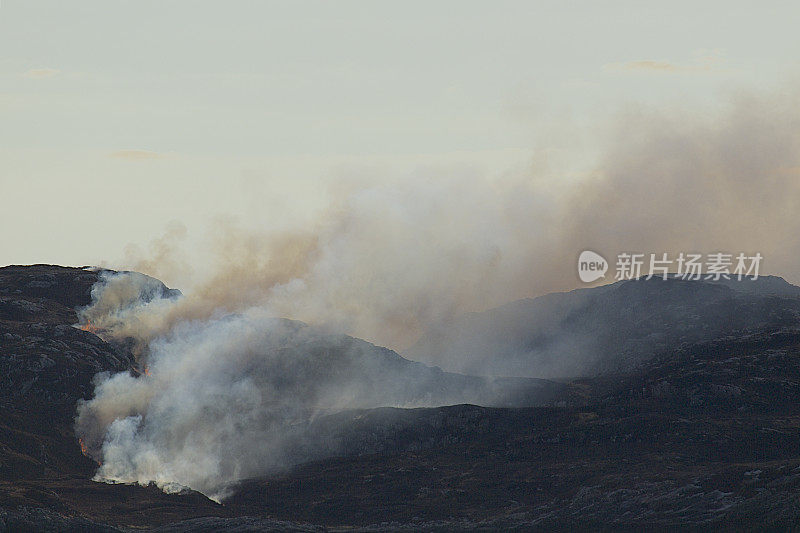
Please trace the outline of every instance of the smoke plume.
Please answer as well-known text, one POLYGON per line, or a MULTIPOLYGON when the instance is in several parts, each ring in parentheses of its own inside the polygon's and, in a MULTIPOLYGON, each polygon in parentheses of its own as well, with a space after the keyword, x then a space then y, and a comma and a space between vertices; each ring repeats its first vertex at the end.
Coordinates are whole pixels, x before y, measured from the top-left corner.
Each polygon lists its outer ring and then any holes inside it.
POLYGON ((243 313, 197 322, 184 322, 149 345, 143 376, 125 372, 97 377, 94 400, 81 404, 76 428, 88 449, 102 462, 96 479, 120 482, 156 483, 167 491, 190 487, 220 499, 231 482, 295 463, 296 438, 317 415, 347 408, 413 404, 414 398, 403 396, 404 383, 391 380, 406 376, 397 373, 391 352, 348 337, 327 334, 299 323, 272 318, 257 308, 243 313))
MULTIPOLYGON (((714 114, 693 113, 690 109, 630 110, 602 131, 602 156, 582 179, 559 180, 560 164, 539 161, 529 169, 488 176, 477 173, 440 175, 422 168, 417 175, 345 190, 314 226, 288 231, 246 230, 229 221, 216 224, 202 262, 211 266, 182 298, 141 298, 151 283, 143 278, 106 279, 84 316, 109 339, 134 339, 145 354, 149 375, 136 377, 126 374, 98 377, 95 398, 82 406, 77 428, 103 459, 98 477, 121 481, 176 483, 219 495, 227 482, 263 472, 285 461, 287 428, 321 410, 399 404, 398 396, 365 390, 358 371, 350 378, 311 379, 310 360, 332 369, 323 356, 309 358, 311 347, 325 344, 311 330, 290 326, 274 317, 297 319, 337 334, 344 332, 397 350, 410 346, 424 331, 461 313, 486 309, 513 300, 578 286, 575 264, 579 253, 587 248, 612 259, 618 252, 741 252, 764 255, 763 273, 781 274, 791 281, 800 280, 796 214, 800 201, 800 109, 797 90, 759 95, 735 95, 714 114)), ((157 277, 181 264, 161 242, 155 251, 158 262, 147 256, 129 265, 157 277)), ((445 368, 459 366, 445 359, 433 361, 445 368)))
POLYGON ((762 252, 764 270, 800 281, 794 214, 800 201, 800 115, 797 90, 757 95, 736 93, 711 113, 673 107, 666 109, 630 108, 598 131, 601 157, 578 177, 564 178, 570 165, 554 156, 537 158, 528 168, 493 174, 443 168, 421 168, 416 174, 341 187, 317 222, 291 231, 247 228, 230 220, 215 221, 203 249, 192 262, 181 256, 173 227, 136 261, 130 252, 127 266, 162 279, 174 279, 190 296, 176 316, 165 321, 208 316, 221 308, 234 311, 257 305, 272 308, 278 315, 329 326, 395 349, 406 349, 433 324, 464 312, 483 310, 516 299, 579 286, 574 264, 579 253, 588 248, 612 259, 618 252, 762 252), (192 283, 176 274, 176 264, 194 263, 192 283))

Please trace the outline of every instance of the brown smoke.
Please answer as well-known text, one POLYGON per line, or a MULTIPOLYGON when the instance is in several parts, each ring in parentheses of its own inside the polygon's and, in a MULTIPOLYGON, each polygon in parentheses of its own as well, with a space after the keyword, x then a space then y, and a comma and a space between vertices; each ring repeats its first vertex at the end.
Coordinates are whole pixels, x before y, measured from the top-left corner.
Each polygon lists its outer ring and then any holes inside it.
MULTIPOLYGON (((536 163, 531 172, 510 172, 495 179, 474 173, 420 173, 403 181, 389 181, 345 190, 314 226, 286 232, 246 229, 228 220, 215 221, 201 262, 191 262, 177 245, 184 235, 177 225, 152 243, 152 252, 130 266, 154 276, 177 280, 182 268, 210 265, 181 298, 168 296, 159 281, 137 273, 104 274, 93 290, 94 304, 82 312, 84 322, 106 337, 133 338, 148 348, 149 375, 137 377, 127 372, 97 376, 94 399, 80 404, 77 430, 90 451, 103 459, 97 479, 146 483, 153 481, 168 491, 188 486, 222 498, 229 482, 262 473, 285 462, 284 452, 292 447, 289 430, 318 411, 393 404, 384 387, 368 387, 389 368, 376 363, 397 356, 362 342, 359 349, 339 351, 355 364, 336 369, 334 329, 393 347, 408 346, 426 329, 457 314, 491 307, 511 300, 577 286, 576 258, 588 248, 612 261, 617 253, 759 252, 765 257, 762 271, 800 280, 796 214, 800 197, 800 109, 797 92, 734 97, 713 117, 677 109, 628 111, 605 132, 605 154, 583 181, 560 182, 550 166, 536 163), (298 319, 324 328, 288 325, 275 316, 298 319)), ((581 339, 563 338, 565 357, 574 356, 581 339)), ((464 352, 441 356, 445 369, 458 357, 464 352)), ((401 389, 416 379, 411 375, 394 385, 401 389)), ((580 374, 579 364, 562 365, 580 374)))
MULTIPOLYGON (((511 300, 576 287, 575 260, 583 249, 598 251, 613 263, 617 252, 760 252, 765 257, 762 270, 800 281, 795 217, 800 199, 800 109, 797 90, 756 95, 735 94, 715 113, 699 113, 689 109, 628 109, 603 131, 603 156, 585 179, 561 183, 558 175, 537 162, 530 172, 509 172, 501 176, 437 174, 423 170, 407 179, 348 189, 313 227, 278 233, 243 228, 229 221, 215 223, 204 259, 213 272, 188 292, 188 297, 162 317, 156 330, 163 332, 177 320, 206 318, 220 309, 234 311, 260 305, 278 315, 329 326, 398 349, 409 345, 429 326, 458 313, 485 309, 511 300)), ((154 257, 141 254, 138 261, 128 260, 129 266, 160 278, 166 271, 174 279, 175 263, 165 247, 156 247, 154 257)))

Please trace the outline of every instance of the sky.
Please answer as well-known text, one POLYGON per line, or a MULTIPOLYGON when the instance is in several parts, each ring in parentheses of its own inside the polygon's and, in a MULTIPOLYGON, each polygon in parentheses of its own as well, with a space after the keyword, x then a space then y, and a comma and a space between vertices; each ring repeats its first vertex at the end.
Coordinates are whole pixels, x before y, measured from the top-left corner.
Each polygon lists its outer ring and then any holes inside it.
POLYGON ((196 239, 221 219, 256 228, 288 227, 313 220, 349 181, 373 183, 423 174, 432 181, 439 174, 475 173, 493 176, 527 168, 544 153, 560 161, 549 180, 569 182, 591 170, 605 120, 636 106, 666 106, 689 103, 710 111, 729 91, 770 89, 797 75, 800 5, 792 2, 538 2, 214 1, 75 1, 1 0, 0 11, 0 264, 124 265, 131 252, 176 228, 196 239))

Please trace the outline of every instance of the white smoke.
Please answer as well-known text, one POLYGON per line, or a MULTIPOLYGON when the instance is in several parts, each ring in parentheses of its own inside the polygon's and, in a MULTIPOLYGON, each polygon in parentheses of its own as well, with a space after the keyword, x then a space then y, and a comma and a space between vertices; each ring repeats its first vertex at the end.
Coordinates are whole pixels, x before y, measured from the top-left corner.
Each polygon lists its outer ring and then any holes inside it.
MULTIPOLYGON (((214 221, 206 246, 190 247, 191 260, 172 250, 182 242, 173 227, 136 261, 129 255, 130 267, 162 279, 176 279, 184 264, 192 264, 192 287, 182 278, 178 284, 190 295, 181 310, 152 326, 158 328, 185 317, 204 318, 221 308, 234 312, 253 306, 269 306, 276 314, 314 324, 324 324, 397 351, 411 347, 425 331, 464 312, 485 310, 517 299, 580 286, 574 265, 581 250, 592 250, 612 259, 620 252, 661 253, 715 252, 763 254, 762 273, 780 274, 793 282, 800 281, 796 233, 800 227, 794 215, 800 207, 800 90, 736 96, 721 103, 717 112, 684 108, 634 109, 603 129, 599 159, 580 176, 565 171, 576 170, 541 151, 529 168, 485 171, 446 166, 419 169, 401 177, 364 179, 364 183, 341 188, 315 222, 281 230, 253 227, 228 220, 214 221)), ((297 200, 297 210, 303 209, 303 198, 297 200)), ((448 360, 436 362, 448 369, 448 360)))
MULTIPOLYGON (((79 405, 76 430, 91 454, 100 462, 96 480, 145 484, 153 482, 167 491, 190 487, 220 500, 232 482, 338 451, 336 443, 317 442, 321 436, 309 434, 311 424, 318 416, 355 408, 438 405, 491 399, 491 393, 470 377, 451 385, 442 371, 407 361, 391 351, 354 338, 274 316, 263 307, 254 307, 241 312, 178 322, 165 333, 152 337, 138 357, 142 372, 103 373, 96 377, 94 398, 79 405)), ((161 283, 136 273, 104 274, 93 292, 96 302, 82 313, 84 320, 91 316, 100 334, 120 341, 122 332, 143 332, 140 326, 181 306, 182 298, 171 297, 161 283), (137 300, 136 290, 144 291, 137 300)))
POLYGON ((200 322, 184 322, 167 335, 151 342, 145 364, 146 374, 138 376, 126 372, 98 377, 94 399, 79 406, 78 429, 90 447, 99 448, 102 465, 97 473, 98 479, 147 484, 152 481, 165 488, 185 486, 219 497, 228 483, 287 464, 287 452, 282 443, 291 425, 305 423, 322 410, 394 404, 390 390, 382 391, 369 389, 370 369, 356 366, 370 361, 359 361, 358 346, 350 345, 340 337, 322 335, 306 326, 269 317, 262 310, 252 309, 243 313, 200 322))
MULTIPOLYGON (((77 429, 103 464, 97 476, 118 481, 157 482, 166 487, 175 483, 219 495, 228 482, 287 463, 294 429, 320 412, 333 409, 414 403, 380 378, 388 366, 371 367, 363 348, 271 317, 288 317, 398 348, 410 346, 425 330, 458 314, 577 285, 576 255, 587 248, 609 257, 621 251, 668 253, 699 251, 762 252, 768 271, 800 280, 796 235, 800 227, 794 216, 800 206, 800 120, 797 91, 734 100, 717 116, 675 109, 624 116, 610 134, 606 154, 586 180, 557 187, 558 176, 533 171, 496 176, 415 176, 407 181, 349 190, 314 227, 277 234, 218 224, 207 259, 214 272, 181 299, 139 298, 138 294, 156 290, 149 278, 109 277, 97 290, 96 303, 82 314, 110 340, 134 339, 150 375, 136 377, 126 374, 98 377, 95 398, 81 406, 77 429), (331 355, 344 354, 338 367, 331 355)), ((169 270, 186 262, 172 259, 163 240, 157 242, 154 261, 141 262, 147 274, 158 275, 162 261, 169 270)), ((446 369, 460 367, 445 354, 434 362, 446 369)), ((547 375, 547 369, 533 369, 529 375, 547 375)))
POLYGON ((91 289, 92 304, 79 310, 81 321, 88 329, 105 331, 118 337, 131 337, 144 342, 146 339, 140 338, 135 333, 145 328, 141 323, 149 317, 161 316, 175 305, 177 297, 181 295, 180 291, 167 288, 161 281, 138 272, 118 272, 102 270, 97 273, 99 281, 91 289))

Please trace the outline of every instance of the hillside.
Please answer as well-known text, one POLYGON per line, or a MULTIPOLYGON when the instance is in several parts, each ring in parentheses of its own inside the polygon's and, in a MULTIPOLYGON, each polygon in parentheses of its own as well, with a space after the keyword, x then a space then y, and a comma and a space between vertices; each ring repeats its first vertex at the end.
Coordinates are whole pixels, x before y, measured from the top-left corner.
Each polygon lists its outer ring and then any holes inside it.
POLYGON ((691 281, 672 278, 665 281, 659 278, 623 281, 601 287, 549 294, 538 298, 519 300, 485 312, 463 315, 430 331, 405 353, 409 358, 440 366, 447 370, 477 375, 508 375, 547 378, 565 378, 628 371, 662 351, 731 334, 800 324, 800 289, 777 277, 762 277, 756 280, 691 281))
MULTIPOLYGON (((712 307, 732 320, 706 334, 715 338, 691 342, 690 334, 637 360, 635 368, 545 385, 546 394, 517 407, 490 407, 465 404, 425 408, 366 408, 324 413, 306 422, 290 439, 295 464, 235 483, 221 505, 192 490, 168 495, 154 487, 91 482, 98 465, 82 453, 73 428, 76 402, 92 398, 94 376, 98 371, 138 373, 137 363, 125 348, 73 327, 77 320, 75 308, 88 304, 97 273, 75 268, 36 266, 0 268, 0 364, 2 368, 0 427, 0 531, 114 531, 145 528, 160 531, 354 531, 499 529, 652 528, 732 529, 793 528, 800 519, 800 330, 792 324, 793 299, 774 295, 740 298, 723 286, 697 287, 712 307), (725 301, 736 307, 723 314, 725 301)), ((307 353, 337 355, 336 346, 358 346, 357 354, 408 376, 411 397, 431 388, 430 376, 439 376, 439 391, 485 381, 449 374, 404 359, 392 352, 349 337, 333 336, 337 343, 307 353)), ((674 302, 671 311, 637 325, 656 324, 658 332, 668 330, 665 319, 678 331, 689 295, 681 285, 630 286, 612 298, 632 298, 640 304, 656 297, 657 287, 668 288, 660 303, 674 302)), ((586 299, 618 289, 625 284, 586 291, 586 299)))

